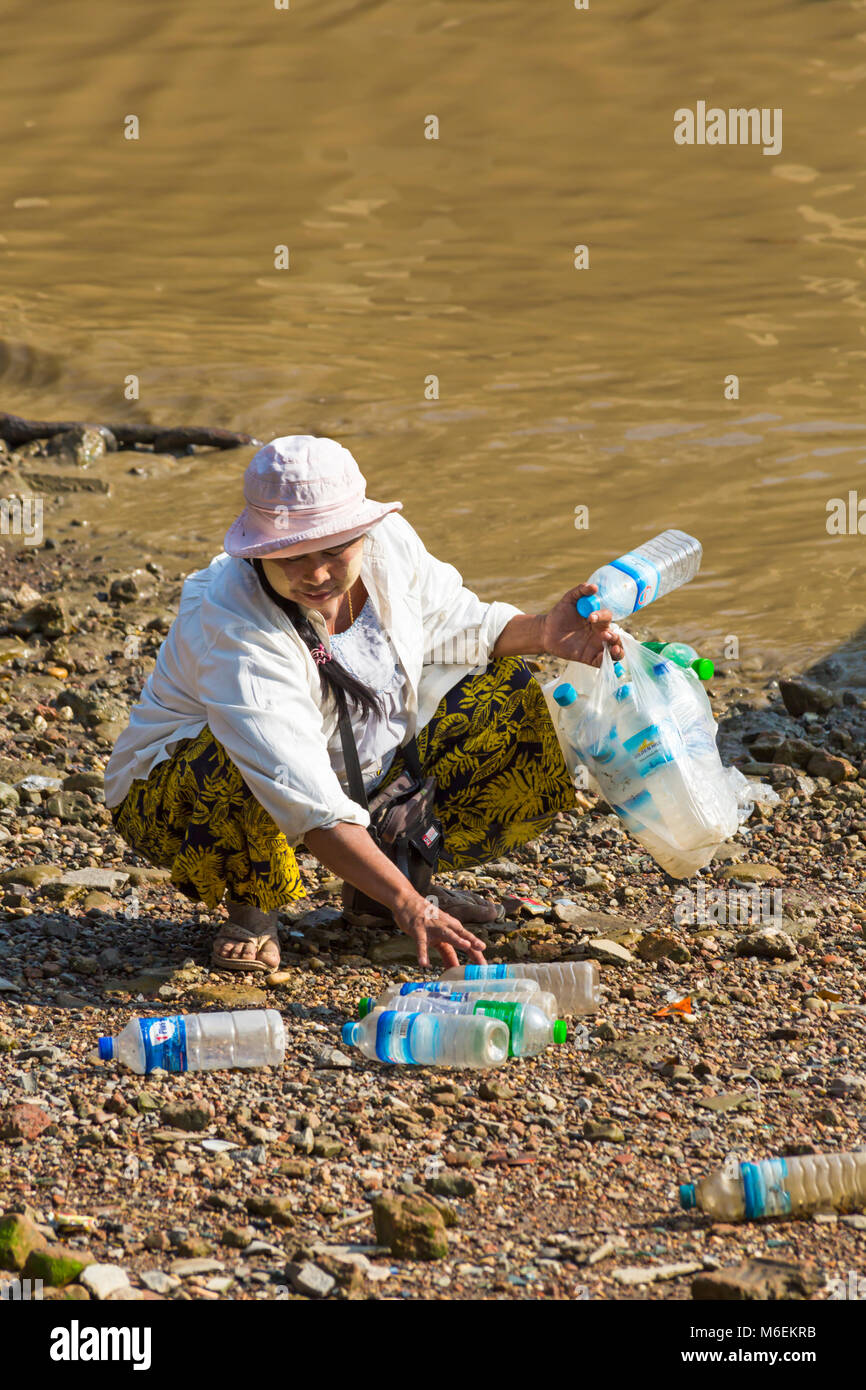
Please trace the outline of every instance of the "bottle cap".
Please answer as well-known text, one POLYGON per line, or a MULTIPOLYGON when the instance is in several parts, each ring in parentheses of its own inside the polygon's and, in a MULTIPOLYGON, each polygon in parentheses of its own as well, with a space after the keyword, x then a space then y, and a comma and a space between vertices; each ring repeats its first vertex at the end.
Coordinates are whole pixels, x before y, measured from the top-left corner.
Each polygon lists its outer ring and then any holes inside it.
POLYGON ((554 699, 557 704, 561 706, 567 706, 573 703, 577 698, 577 692, 572 684, 567 682, 559 684, 554 691, 554 699))
POLYGON ((671 664, 667 661, 663 660, 653 665, 653 675, 659 677, 670 674, 671 670, 671 664))
POLYGON ((694 1183, 688 1183, 680 1185, 679 1192, 681 1206, 686 1210, 696 1207, 696 1187, 694 1183))
POLYGON ((342 1043, 349 1045, 354 1044, 356 1040, 356 1031, 360 1028, 357 1023, 350 1021, 344 1024, 341 1033, 342 1043))
POLYGON ((567 1039, 567 1025, 565 1019, 556 1019, 553 1025, 553 1040, 554 1044, 564 1044, 567 1039))
POLYGON ((601 603, 597 594, 593 595, 583 595, 577 602, 577 610, 580 615, 585 618, 601 608, 601 603))
POLYGON ((613 669, 616 676, 619 677, 624 674, 624 667, 622 661, 615 661, 614 664, 613 669))
POLYGON ((365 996, 360 999, 358 1003, 358 1014, 360 1019, 365 1018, 371 1011, 373 1002, 371 997, 365 996))
POLYGON ((98 1038, 98 1053, 100 1060, 106 1061, 112 1059, 114 1055, 114 1039, 110 1036, 102 1036, 98 1038))
POLYGON ((698 658, 691 663, 691 668, 697 675, 700 680, 704 681, 712 679, 714 675, 714 664, 709 658, 698 658))
POLYGON ((631 694, 631 686, 628 684, 623 684, 614 692, 614 696, 616 699, 621 701, 631 694))

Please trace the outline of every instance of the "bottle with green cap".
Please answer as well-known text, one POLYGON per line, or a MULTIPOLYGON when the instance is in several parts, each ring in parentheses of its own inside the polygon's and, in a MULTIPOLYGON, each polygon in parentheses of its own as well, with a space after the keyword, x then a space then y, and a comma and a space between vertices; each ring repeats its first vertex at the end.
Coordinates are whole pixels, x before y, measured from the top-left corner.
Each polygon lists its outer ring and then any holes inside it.
POLYGON ((716 1220, 729 1222, 764 1218, 797 1217, 823 1210, 861 1210, 866 1204, 866 1152, 838 1152, 834 1153, 767 1159, 752 1163, 732 1159, 700 1181, 680 1185, 680 1204, 685 1209, 698 1208, 716 1220))
POLYGON ((538 1054, 551 1044, 562 1045, 567 1041, 567 1026, 564 1019, 551 1019, 536 1006, 513 1001, 488 1000, 479 1001, 472 1006, 474 1014, 500 1019, 507 1024, 509 1031, 509 1056, 530 1057, 538 1054))
MULTIPOLYGON (((403 1012, 420 1011, 428 1012, 432 1011, 455 1012, 455 1005, 464 1005, 483 998, 491 998, 499 1002, 517 1002, 532 1003, 552 1019, 557 1017, 559 1010, 555 996, 550 991, 541 991, 536 980, 506 980, 482 980, 451 982, 414 982, 386 987, 376 999, 368 996, 359 1000, 359 1017, 363 1017, 377 1008, 388 1008, 403 1012)), ((458 1012, 471 1012, 471 1008, 462 1009, 458 1012)))
POLYGON ((699 656, 696 650, 686 643, 670 642, 646 641, 641 644, 649 650, 667 660, 672 661, 683 668, 694 672, 701 681, 711 680, 714 675, 714 664, 710 659, 699 656))
MULTIPOLYGON (((563 1044, 567 1037, 566 1020, 552 1018, 536 1005, 501 998, 465 997, 452 997, 445 995, 416 995, 394 1000, 392 1011, 400 1013, 419 1012, 451 1016, 472 1016, 479 1015, 498 1018, 507 1024, 510 1035, 509 1056, 534 1056, 550 1044, 563 1044)), ((359 1002, 359 1015, 364 1018, 377 1012, 370 997, 366 997, 359 1002)))

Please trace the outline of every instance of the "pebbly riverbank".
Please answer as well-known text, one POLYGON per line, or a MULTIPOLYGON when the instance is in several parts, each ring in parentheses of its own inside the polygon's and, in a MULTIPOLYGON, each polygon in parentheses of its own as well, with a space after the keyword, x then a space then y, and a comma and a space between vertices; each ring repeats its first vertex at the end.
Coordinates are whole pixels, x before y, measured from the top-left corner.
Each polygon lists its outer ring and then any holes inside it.
MULTIPOLYGON (((767 1296, 825 1298, 863 1263, 866 1215, 735 1227, 678 1210, 677 1188, 736 1152, 744 1157, 844 1149, 866 1144, 866 940, 866 701, 861 690, 795 680, 729 665, 710 685, 724 759, 774 784, 780 803, 756 810, 745 828, 688 887, 711 897, 741 886, 777 890, 781 930, 768 938, 760 923, 683 919, 681 887, 663 874, 592 795, 510 859, 442 879, 502 897, 507 920, 484 930, 490 960, 598 959, 604 1000, 598 1016, 572 1022, 567 1045, 484 1074, 386 1069, 342 1052, 339 1028, 361 997, 414 974, 409 940, 341 923, 338 882, 309 855, 299 856, 308 897, 282 918, 283 967, 270 978, 217 976, 204 965, 217 914, 193 906, 114 834, 101 794, 101 772, 176 610, 183 574, 154 560, 117 573, 69 536, 0 553, 0 1087, 0 1263, 42 1269, 67 1283, 67 1296, 134 1298, 687 1299, 745 1276, 730 1272, 750 1260, 767 1296), (279 1008, 288 1026, 288 1058, 280 1070, 141 1078, 86 1061, 98 1033, 117 1033, 131 1015, 250 1005, 279 1008), (658 1015, 667 1002, 687 996, 693 1013, 658 1015)), ((542 660, 537 673, 543 681, 559 664, 542 660)))

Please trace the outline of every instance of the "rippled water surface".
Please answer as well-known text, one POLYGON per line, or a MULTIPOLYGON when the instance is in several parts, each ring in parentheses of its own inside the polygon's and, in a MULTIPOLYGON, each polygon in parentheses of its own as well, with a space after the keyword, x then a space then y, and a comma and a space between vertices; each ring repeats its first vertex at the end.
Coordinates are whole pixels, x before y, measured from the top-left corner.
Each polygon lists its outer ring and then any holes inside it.
MULTIPOLYGON (((222 0, 118 6, 105 0, 6 0, 0 108, 0 408, 27 416, 223 425, 266 438, 293 432, 333 433, 355 452, 373 497, 396 498, 434 552, 458 565, 471 587, 536 611, 607 558, 672 524, 700 536, 706 553, 701 578, 658 608, 656 624, 718 656, 726 634, 737 635, 743 660, 801 666, 840 648, 854 680, 863 655, 865 534, 827 534, 829 499, 862 500, 866 534, 866 175, 866 3, 862 0, 613 1, 579 13, 565 1, 292 0, 289 11, 222 0), (783 109, 783 149, 674 144, 674 110, 698 104, 783 109), (574 270, 573 247, 589 246, 590 269, 574 270), (124 400, 124 378, 140 377, 140 401, 124 400), (290 269, 274 269, 274 247, 289 246, 290 269), (729 373, 740 377, 740 400, 723 397, 729 373), (577 505, 589 505, 589 530, 574 529, 577 505), (139 117, 140 139, 123 139, 127 116, 139 117), (439 140, 423 138, 427 116, 439 117, 439 140), (439 400, 424 399, 429 376, 439 378, 439 400)), ((119 467, 110 500, 76 497, 64 514, 86 517, 102 551, 122 560, 160 551, 197 565, 217 552, 239 504, 244 452, 186 458, 140 478, 119 467)))

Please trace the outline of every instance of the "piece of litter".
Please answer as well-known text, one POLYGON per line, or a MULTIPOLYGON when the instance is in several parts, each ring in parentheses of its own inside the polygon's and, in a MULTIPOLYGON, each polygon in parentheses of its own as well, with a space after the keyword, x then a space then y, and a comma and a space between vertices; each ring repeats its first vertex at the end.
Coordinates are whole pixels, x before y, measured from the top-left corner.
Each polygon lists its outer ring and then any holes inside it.
POLYGON ((62 788, 63 779, 56 777, 34 774, 30 774, 15 784, 17 790, 49 790, 54 791, 62 788))
POLYGON ((699 1260, 680 1263, 656 1266, 648 1268, 640 1267, 622 1267, 612 1271, 612 1276, 618 1283, 628 1286, 632 1286, 670 1280, 680 1278, 703 1269, 703 1264, 699 1260))
POLYGON ((591 1252, 582 1263, 591 1266, 615 1253, 624 1243, 623 1238, 615 1238, 606 1242, 591 1252))
POLYGON ((71 1213, 55 1212, 51 1220, 56 1230, 65 1232, 74 1231, 90 1231, 95 1230, 98 1224, 96 1217, 71 1213))
POLYGON ((215 1153, 222 1153, 240 1148, 241 1146, 230 1141, 211 1138, 201 1141, 201 1147, 208 1152, 215 1153))
POLYGON ((367 1218, 371 1219, 371 1209, 365 1211, 350 1213, 334 1223, 334 1228, 340 1228, 359 1223, 367 1218))
POLYGON ((660 1009, 654 1012, 653 1017, 665 1017, 673 1014, 686 1015, 695 1015, 696 1011, 693 1009, 691 996, 687 996, 665 1005, 660 1009))

